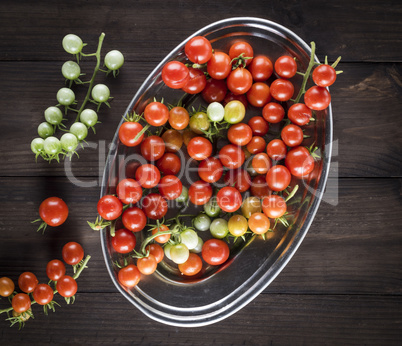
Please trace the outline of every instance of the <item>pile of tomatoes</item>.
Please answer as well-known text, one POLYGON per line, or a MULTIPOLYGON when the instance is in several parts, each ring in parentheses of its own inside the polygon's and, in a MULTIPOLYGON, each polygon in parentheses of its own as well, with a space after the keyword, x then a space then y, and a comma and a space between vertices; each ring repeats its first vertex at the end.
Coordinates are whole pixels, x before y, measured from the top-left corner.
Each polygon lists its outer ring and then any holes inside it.
POLYGON ((11 325, 18 323, 22 325, 31 317, 33 317, 31 306, 34 304, 42 305, 46 314, 48 309, 55 310, 55 305, 59 305, 53 299, 55 294, 58 293, 66 299, 67 303, 74 301, 78 286, 76 280, 90 258, 89 255, 83 262, 84 256, 84 251, 81 245, 75 242, 69 242, 62 247, 62 257, 64 262, 58 259, 54 259, 48 262, 46 268, 46 275, 50 281, 47 283, 40 283, 36 275, 31 272, 25 272, 20 275, 18 279, 18 286, 21 292, 15 291, 15 284, 10 278, 6 277, 0 278, 0 296, 9 298, 11 303, 11 307, 0 311, 0 313, 12 311, 12 317, 9 318, 11 325), (64 263, 71 265, 74 269, 74 276, 66 275, 66 267, 64 263))
POLYGON ((206 105, 202 109, 187 108, 181 103, 171 106, 155 100, 146 105, 142 115, 129 114, 119 129, 120 143, 128 147, 137 147, 146 163, 136 165, 129 175, 117 183, 116 193, 103 196, 98 203, 98 212, 102 219, 94 227, 111 226, 110 249, 122 256, 118 264, 118 281, 127 288, 134 287, 143 275, 152 274, 164 258, 175 263, 183 276, 201 276, 206 267, 224 264, 230 256, 230 244, 248 235, 263 235, 274 229, 278 221, 287 225, 287 200, 291 198, 297 187, 294 181, 307 178, 314 169, 317 157, 311 148, 303 146, 305 135, 302 128, 312 120, 315 111, 327 108, 332 100, 327 87, 335 81, 337 73, 332 65, 315 63, 313 57, 306 73, 298 72, 297 60, 287 55, 281 56, 272 62, 268 56, 255 54, 251 45, 244 41, 234 42, 228 52, 213 50, 211 43, 205 37, 197 36, 190 39, 185 46, 186 61, 170 61, 162 68, 161 78, 169 88, 182 90, 185 94, 200 94, 206 105), (193 217, 192 225, 186 225, 181 216, 182 210, 176 206, 189 204, 204 210, 193 217), (303 75, 303 82, 298 95, 294 95, 295 89, 292 79, 297 74, 303 75), (187 172, 190 167, 196 167, 198 178, 189 181, 187 172), (145 240, 137 247, 137 233, 146 230, 145 240), (177 216, 165 221, 168 210, 175 207, 177 216), (312 78, 315 85, 304 91, 313 69, 312 78), (250 118, 245 113, 251 109, 260 113, 250 118), (151 133, 147 132, 150 126, 158 128, 151 133), (272 127, 277 129, 277 134, 269 132, 272 127), (304 103, 299 101, 304 94, 304 103))

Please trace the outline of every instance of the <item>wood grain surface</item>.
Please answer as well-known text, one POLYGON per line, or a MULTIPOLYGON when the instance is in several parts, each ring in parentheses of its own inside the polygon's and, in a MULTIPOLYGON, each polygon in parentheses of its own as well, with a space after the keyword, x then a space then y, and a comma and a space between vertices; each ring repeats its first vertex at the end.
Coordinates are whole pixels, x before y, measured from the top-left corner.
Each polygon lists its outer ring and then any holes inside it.
MULTIPOLYGON (((0 277, 7 276, 16 281, 22 271, 35 271, 40 281, 45 281, 45 265, 50 259, 60 258, 61 248, 67 241, 79 241, 92 256, 88 268, 80 278, 76 303, 68 306, 58 298, 62 306, 45 316, 39 309, 22 330, 8 325, 0 314, 0 345, 7 345, 191 345, 402 345, 402 83, 402 3, 398 1, 263 1, 141 1, 14 1, 2 0, 0 7, 0 277), (99 234, 88 228, 87 221, 94 218, 100 191, 99 186, 107 150, 122 116, 137 89, 162 58, 193 32, 217 20, 238 16, 252 16, 272 20, 289 28, 307 42, 316 41, 319 60, 327 54, 330 62, 342 55, 341 68, 344 72, 331 89, 334 120, 334 152, 332 170, 324 198, 305 240, 284 270, 258 297, 240 311, 221 322, 203 328, 181 328, 168 326, 151 320, 134 307, 117 291, 107 273, 100 246, 99 234), (97 133, 88 136, 89 143, 98 143, 96 148, 83 150, 67 167, 78 181, 94 183, 92 187, 79 187, 67 178, 65 163, 49 164, 39 159, 36 164, 29 145, 47 107, 56 104, 56 91, 65 84, 60 69, 64 61, 70 58, 61 48, 61 41, 66 33, 75 33, 89 43, 88 50, 94 50, 100 32, 106 32, 103 52, 117 48, 125 54, 125 64, 118 79, 98 77, 109 85, 113 99, 111 108, 102 111, 97 133), (37 219, 37 209, 41 201, 50 194, 64 198, 70 208, 70 216, 65 224, 42 235, 30 221, 37 219)), ((90 73, 94 61, 86 59, 81 67, 90 73)), ((0 300, 0 310, 8 305, 5 298, 0 300)), ((85 95, 77 89, 78 101, 85 95)))

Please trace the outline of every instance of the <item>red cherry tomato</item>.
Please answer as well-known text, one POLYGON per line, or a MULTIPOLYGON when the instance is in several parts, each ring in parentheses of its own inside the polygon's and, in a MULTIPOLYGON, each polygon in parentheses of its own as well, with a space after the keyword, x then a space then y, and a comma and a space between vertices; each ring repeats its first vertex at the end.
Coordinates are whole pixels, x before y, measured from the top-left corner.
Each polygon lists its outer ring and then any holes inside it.
POLYGON ((14 282, 9 278, 7 277, 4 277, 0 278, 0 296, 4 297, 8 297, 14 292, 15 286, 14 282))
POLYGON ((213 149, 212 144, 209 140, 203 137, 195 137, 190 140, 190 141, 187 146, 187 149, 189 156, 195 160, 200 161, 205 159, 212 155, 212 151, 213 149))
POLYGON ((120 140, 122 144, 129 147, 133 147, 139 145, 142 141, 144 137, 143 133, 136 141, 135 139, 138 134, 143 130, 143 126, 140 123, 136 122, 127 121, 123 123, 122 123, 119 129, 118 135, 120 140))
POLYGON ((253 136, 251 140, 247 145, 247 149, 252 155, 260 153, 264 151, 266 147, 266 141, 260 136, 253 136))
POLYGON ((53 299, 54 294, 53 290, 49 285, 45 284, 41 284, 37 285, 32 294, 34 300, 40 305, 46 305, 50 303, 53 299))
POLYGON ((335 81, 337 76, 336 74, 336 70, 331 66, 326 64, 323 64, 318 66, 313 70, 312 77, 315 84, 321 87, 327 87, 332 85, 335 81))
POLYGON ((49 279, 54 281, 58 281, 61 277, 65 275, 66 271, 66 268, 63 262, 57 259, 56 259, 49 261, 46 267, 46 273, 49 279))
POLYGON ((68 298, 73 296, 76 294, 78 287, 76 281, 73 277, 66 275, 65 275, 57 281, 56 286, 56 288, 61 296, 64 297, 68 298))
POLYGON ((292 57, 288 56, 280 56, 275 62, 274 69, 275 67, 275 72, 282 78, 287 78, 285 79, 291 78, 296 75, 297 70, 297 66, 296 62, 292 57))
POLYGON ((271 194, 272 191, 270 189, 266 181, 266 177, 262 175, 259 175, 254 178, 251 183, 251 189, 250 187, 251 193, 252 195, 258 197, 258 198, 262 198, 271 194))
POLYGON ((181 163, 180 159, 176 154, 172 153, 165 153, 162 158, 161 158, 156 162, 156 166, 160 171, 162 173, 165 175, 177 175, 180 171, 181 167, 181 163))
POLYGON ((201 271, 202 267, 202 261, 200 257, 196 254, 194 253, 190 253, 188 258, 187 261, 181 264, 178 264, 178 268, 183 275, 188 276, 193 276, 197 274, 201 271))
POLYGON ((143 230, 145 228, 147 220, 145 213, 139 208, 137 207, 129 207, 123 212, 122 217, 122 222, 124 226, 124 227, 133 232, 139 232, 143 230))
POLYGON ((303 130, 298 126, 293 124, 289 124, 282 129, 281 133, 281 137, 283 141, 287 146, 292 147, 298 146, 302 143, 304 134, 303 135, 303 130))
POLYGON ((190 67, 189 70, 189 78, 187 82, 182 88, 183 91, 189 94, 197 94, 199 93, 205 88, 206 84, 206 78, 205 74, 201 70, 190 67))
POLYGON ((267 154, 263 153, 258 153, 253 157, 252 162, 252 166, 257 173, 260 174, 266 174, 271 167, 272 167, 272 163, 270 158, 267 154))
POLYGON ((116 189, 116 193, 118 197, 123 203, 128 204, 135 204, 141 199, 143 191, 140 185, 136 180, 128 178, 125 179, 121 180, 118 184, 116 189))
POLYGON ((302 126, 308 124, 312 116, 312 112, 310 108, 308 108, 305 104, 301 103, 296 103, 291 106, 288 110, 288 117, 292 122, 293 123, 299 126, 302 126))
POLYGON ((116 252, 124 254, 127 253, 131 252, 135 248, 136 244, 136 238, 134 234, 130 231, 126 229, 120 229, 115 232, 115 236, 111 238, 111 243, 113 248, 116 252))
POLYGON ((68 264, 73 266, 76 265, 81 262, 84 256, 84 251, 82 247, 79 243, 75 242, 68 242, 63 246, 62 251, 62 255, 64 262, 68 264))
POLYGON ((331 96, 328 90, 325 88, 318 86, 314 86, 309 89, 308 89, 304 95, 304 99, 306 106, 313 110, 323 110, 327 108, 331 102, 331 96))
POLYGON ((149 125, 156 126, 163 126, 169 119, 169 110, 167 106, 162 103, 156 101, 149 103, 145 108, 144 113, 144 117, 146 121, 149 125))
POLYGON ((40 204, 39 211, 40 218, 48 225, 54 227, 58 226, 64 223, 68 216, 68 208, 65 202, 61 198, 55 197, 49 197, 40 204))
POLYGON ((144 197, 142 204, 143 210, 148 218, 150 218, 154 220, 156 220, 160 219, 165 216, 168 210, 168 205, 166 199, 164 199, 161 195, 154 193, 152 193, 144 197))
POLYGON ((271 190, 276 191, 282 191, 288 187, 290 183, 291 179, 291 175, 288 169, 284 166, 280 165, 276 165, 271 168, 268 172, 266 176, 266 180, 268 185, 271 190))
MULTIPOLYGON (((168 242, 171 236, 171 234, 170 233, 166 233, 155 237, 154 240, 158 242, 159 243, 163 244, 168 242)), ((159 226, 159 230, 158 227, 153 228, 151 232, 152 234, 153 235, 154 235, 159 232, 168 232, 169 230, 169 228, 165 225, 163 224, 159 226)))
POLYGON ((198 167, 198 173, 200 178, 204 181, 209 183, 213 183, 218 181, 221 177, 223 173, 223 168, 221 163, 220 160, 214 157, 209 157, 202 161, 201 161, 198 167))
POLYGON ((185 45, 185 53, 187 57, 191 62, 199 64, 203 64, 207 63, 210 59, 212 55, 212 48, 211 44, 208 39, 202 36, 195 36, 188 41, 185 45))
POLYGON ((120 269, 118 273, 118 279, 120 283, 124 286, 128 288, 132 288, 136 286, 140 280, 141 276, 141 275, 137 267, 133 264, 130 264, 125 267, 120 269))
POLYGON ((242 203, 242 197, 239 191, 234 187, 227 186, 220 189, 217 194, 217 201, 218 205, 223 211, 231 213, 237 211, 240 207, 242 203))
POLYGON ((158 263, 159 263, 163 260, 164 256, 164 252, 163 248, 159 245, 155 243, 154 243, 147 245, 145 249, 147 251, 154 256, 157 262, 158 263))
POLYGON ((267 146, 267 153, 270 158, 276 161, 277 161, 281 160, 285 158, 287 153, 287 149, 286 145, 282 140, 278 139, 273 139, 275 140, 270 141, 267 146))
POLYGON ((159 183, 160 179, 160 173, 157 167, 151 164, 144 164, 137 169, 135 176, 135 178, 140 185, 144 188, 150 188, 154 187, 159 183))
POLYGON ((99 214, 103 219, 108 220, 115 220, 121 215, 123 208, 122 202, 116 197, 112 195, 105 195, 98 201, 97 206, 97 210, 99 214))
POLYGON ((190 201, 194 204, 197 205, 203 205, 209 201, 212 196, 213 191, 211 185, 203 180, 199 180, 199 181, 194 182, 190 187, 188 192, 190 201))
POLYGON ((25 272, 21 274, 20 275, 18 279, 18 285, 22 292, 26 293, 30 293, 33 292, 39 281, 38 280, 35 274, 34 274, 30 272, 25 272))
POLYGON ((220 80, 224 79, 228 76, 232 69, 232 66, 230 57, 225 53, 217 51, 218 52, 214 52, 210 60, 208 61, 207 66, 207 71, 210 76, 215 79, 220 80))
POLYGON ((240 168, 236 169, 228 170, 226 174, 225 173, 224 181, 226 185, 231 186, 235 188, 241 193, 245 192, 246 191, 250 188, 251 180, 249 173, 245 170, 240 168))
POLYGON ((181 195, 182 191, 182 183, 179 178, 174 175, 165 175, 160 181, 158 186, 161 195, 168 200, 173 200, 177 198, 181 195))
POLYGON ((281 101, 287 101, 291 99, 294 93, 294 88, 293 83, 285 79, 277 79, 271 84, 270 89, 271 96, 276 100, 281 101))
POLYGON ((257 55, 259 56, 254 57, 248 68, 250 71, 255 82, 261 82, 265 81, 269 78, 270 78, 273 72, 273 65, 271 61, 268 57, 261 55, 257 55))
POLYGON ((22 313, 28 310, 31 306, 31 301, 29 296, 27 295, 29 294, 22 293, 18 293, 13 297, 11 302, 13 310, 17 312, 18 313, 22 313))
POLYGON ((311 155, 309 151, 304 147, 299 146, 291 149, 288 153, 285 160, 285 164, 288 169, 293 176, 300 178, 305 177, 313 171, 315 163, 314 159, 311 155))
POLYGON ((242 166, 245 160, 245 155, 242 149, 238 146, 231 144, 229 144, 225 146, 219 151, 219 158, 222 164, 226 167, 230 169, 233 169, 238 168, 242 166))
POLYGON ((227 86, 230 91, 234 94, 238 95, 239 94, 244 94, 248 92, 251 87, 253 82, 251 74, 248 70, 242 67, 238 67, 230 73, 227 79, 227 86))
POLYGON ((183 130, 184 129, 188 126, 189 122, 189 113, 184 107, 178 106, 172 108, 169 112, 169 120, 168 118, 169 123, 173 129, 179 130, 183 130))
POLYGON ((248 101, 252 106, 257 107, 262 107, 264 106, 271 100, 270 89, 268 85, 262 82, 257 82, 253 84, 249 90, 248 89, 247 96, 248 101))
POLYGON ((247 145, 250 141, 252 138, 252 130, 250 126, 246 124, 242 123, 238 123, 231 126, 228 131, 227 136, 230 142, 235 145, 242 146, 247 145))
POLYGON ((202 92, 202 96, 204 100, 208 103, 216 102, 220 102, 223 101, 227 93, 227 86, 225 81, 223 80, 219 80, 211 78, 209 79, 208 79, 205 87, 203 91, 202 92))
POLYGON ((225 262, 229 257, 230 252, 229 247, 225 241, 218 239, 209 239, 203 244, 202 251, 202 257, 204 261, 211 265, 219 265, 225 262))
POLYGON ((163 69, 161 74, 163 82, 169 87, 175 89, 180 89, 184 87, 190 78, 189 73, 189 69, 182 63, 178 61, 170 61, 164 65, 163 69))
POLYGON ((155 258, 152 254, 149 254, 148 256, 137 259, 137 267, 141 274, 148 275, 154 273, 157 268, 157 262, 155 258))
POLYGON ((272 123, 278 123, 282 121, 284 117, 285 113, 283 106, 275 102, 270 102, 264 106, 262 113, 263 117, 267 122, 272 123))
POLYGON ((250 127, 254 136, 263 136, 267 134, 269 130, 269 125, 268 123, 263 117, 259 116, 254 116, 249 120, 248 124, 250 127))
POLYGON ((229 56, 231 60, 232 60, 242 55, 243 58, 249 58, 245 60, 246 64, 247 65, 251 64, 252 60, 251 58, 253 58, 254 54, 252 46, 248 43, 244 41, 240 41, 235 43, 230 47, 229 52, 229 56))
POLYGON ((262 199, 262 209, 265 215, 268 217, 273 219, 278 218, 284 215, 287 210, 287 206, 285 201, 283 197, 276 195, 271 194, 266 196, 262 199))
POLYGON ((160 137, 155 135, 153 135, 144 139, 142 143, 141 144, 141 153, 144 158, 149 161, 153 161, 157 160, 162 157, 165 152, 165 148, 166 149, 164 140, 160 137))

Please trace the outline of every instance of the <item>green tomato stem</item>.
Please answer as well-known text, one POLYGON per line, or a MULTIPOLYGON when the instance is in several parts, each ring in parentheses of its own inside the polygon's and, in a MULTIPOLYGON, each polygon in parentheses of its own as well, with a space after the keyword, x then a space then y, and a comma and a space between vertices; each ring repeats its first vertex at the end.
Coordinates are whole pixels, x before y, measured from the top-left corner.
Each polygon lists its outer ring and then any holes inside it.
POLYGON ((88 90, 85 98, 81 106, 78 111, 77 117, 75 122, 78 122, 80 117, 81 112, 83 111, 87 103, 90 98, 91 93, 95 79, 96 76, 99 70, 101 61, 100 55, 103 42, 106 33, 102 33, 99 38, 99 41, 96 53, 85 55, 86 56, 96 55, 97 62, 93 72, 91 80, 90 79, 88 90))
POLYGON ((306 91, 306 87, 308 79, 309 79, 310 75, 312 69, 315 64, 314 58, 315 56, 315 48, 316 50, 315 42, 311 42, 311 52, 310 61, 307 69, 303 78, 303 80, 302 85, 298 94, 295 100, 294 99, 294 103, 298 103, 300 100, 302 96, 306 91))
POLYGON ((146 247, 152 240, 161 235, 170 234, 171 234, 174 232, 171 230, 167 231, 159 231, 152 235, 148 237, 142 242, 140 250, 141 253, 145 253, 145 249, 146 247))

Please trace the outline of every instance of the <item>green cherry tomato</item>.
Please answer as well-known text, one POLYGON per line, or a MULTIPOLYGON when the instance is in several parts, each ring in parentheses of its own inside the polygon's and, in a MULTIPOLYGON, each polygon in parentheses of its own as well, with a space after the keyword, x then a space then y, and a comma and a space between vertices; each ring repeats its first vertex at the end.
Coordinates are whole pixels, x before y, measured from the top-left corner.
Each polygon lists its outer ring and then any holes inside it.
POLYGON ((226 237, 229 231, 228 224, 228 223, 225 219, 221 218, 216 218, 211 224, 210 229, 211 235, 215 238, 221 239, 226 237))
POLYGON ((231 124, 235 124, 240 122, 244 119, 245 115, 245 108, 242 102, 241 102, 237 100, 234 100, 227 103, 224 108, 224 117, 225 121, 231 124))
POLYGON ((44 149, 44 139, 40 138, 36 138, 32 140, 31 145, 31 149, 33 153, 37 155, 42 153, 44 149))
POLYGON ((88 131, 87 127, 82 123, 81 122, 77 122, 73 124, 72 125, 70 128, 70 133, 71 133, 76 136, 79 141, 83 140, 87 137, 88 131))
POLYGON ((210 217, 216 217, 220 214, 221 210, 217 203, 216 198, 217 197, 213 197, 205 204, 204 205, 204 210, 206 214, 210 217))
POLYGON ((98 116, 96 112, 94 110, 90 109, 85 109, 81 112, 80 117, 80 121, 88 127, 91 127, 98 123, 98 116))
POLYGON ((67 106, 72 105, 75 100, 75 94, 71 89, 67 88, 61 88, 57 93, 56 97, 58 102, 62 105, 67 106))
POLYGON ((54 134, 54 127, 50 124, 47 122, 42 122, 38 127, 38 135, 44 139, 54 134))
POLYGON ((186 203, 189 197, 188 190, 188 188, 187 187, 183 185, 182 187, 182 191, 179 197, 176 198, 176 201, 181 204, 186 203))
POLYGON ((200 253, 202 251, 202 247, 204 243, 202 239, 203 238, 198 237, 198 241, 196 247, 190 250, 190 252, 195 253, 200 253))
POLYGON ((46 109, 44 113, 45 118, 48 123, 54 125, 59 125, 62 121, 63 120, 63 116, 62 111, 58 108, 54 106, 51 106, 46 109))
POLYGON ((113 51, 108 52, 105 57, 105 65, 108 69, 113 70, 117 70, 122 67, 122 66, 124 62, 124 57, 122 53, 120 51, 116 50, 111 50, 113 51))
POLYGON ((198 112, 191 116, 189 123, 190 128, 194 133, 198 134, 202 134, 209 129, 210 126, 210 122, 206 113, 202 112, 198 112))
POLYGON ((78 145, 78 140, 76 136, 74 134, 70 133, 66 133, 60 138, 60 142, 63 150, 67 152, 74 152, 78 145))
POLYGON ((197 233, 193 230, 188 228, 183 231, 182 231, 180 235, 182 244, 186 245, 186 247, 190 250, 196 247, 198 243, 198 237, 197 233))
POLYGON ((62 41, 62 45, 64 49, 67 53, 73 54, 77 54, 80 53, 83 47, 83 42, 79 36, 73 34, 69 34, 64 37, 62 41))
POLYGON ((202 231, 206 231, 209 229, 211 222, 211 221, 207 214, 201 213, 194 219, 194 226, 197 230, 202 231))
POLYGON ((173 245, 170 249, 170 254, 171 260, 177 264, 181 264, 187 261, 187 260, 189 256, 189 250, 186 245, 182 244, 175 244, 177 245, 173 245))
POLYGON ((167 243, 163 248, 165 256, 169 259, 172 260, 170 253, 171 250, 173 246, 173 244, 167 243))
POLYGON ((217 102, 213 102, 209 104, 207 108, 207 114, 209 119, 214 122, 219 122, 223 120, 224 118, 225 111, 223 106, 221 103, 217 102))
POLYGON ((46 154, 50 156, 58 154, 61 150, 61 144, 58 138, 51 136, 44 140, 44 150, 46 154))
POLYGON ((110 91, 108 87, 106 85, 102 84, 98 84, 94 86, 91 93, 93 99, 97 102, 102 103, 108 101, 108 100, 110 96, 110 91))
POLYGON ((80 66, 75 62, 73 61, 66 61, 62 66, 62 74, 66 79, 71 80, 75 80, 80 77, 81 71, 80 66))

